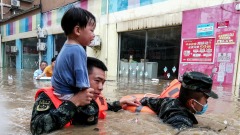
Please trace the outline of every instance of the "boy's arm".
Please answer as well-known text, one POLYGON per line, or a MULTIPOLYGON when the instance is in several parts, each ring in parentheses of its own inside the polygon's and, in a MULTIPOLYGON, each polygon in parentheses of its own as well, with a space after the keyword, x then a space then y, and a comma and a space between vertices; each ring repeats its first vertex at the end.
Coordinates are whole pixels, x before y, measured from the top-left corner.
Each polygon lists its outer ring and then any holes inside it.
POLYGON ((30 129, 32 134, 37 134, 48 133, 50 132, 61 128, 71 120, 76 112, 76 107, 72 102, 68 101, 64 102, 56 109, 49 97, 43 93, 41 93, 35 103, 33 108, 31 121, 30 125, 30 129))
POLYGON ((81 90, 86 89, 90 87, 89 77, 88 77, 87 60, 87 56, 85 50, 84 51, 83 47, 80 46, 76 48, 75 47, 76 51, 75 49, 72 55, 73 55, 73 67, 75 78, 76 79, 75 82, 76 86, 73 86, 79 88, 81 90))

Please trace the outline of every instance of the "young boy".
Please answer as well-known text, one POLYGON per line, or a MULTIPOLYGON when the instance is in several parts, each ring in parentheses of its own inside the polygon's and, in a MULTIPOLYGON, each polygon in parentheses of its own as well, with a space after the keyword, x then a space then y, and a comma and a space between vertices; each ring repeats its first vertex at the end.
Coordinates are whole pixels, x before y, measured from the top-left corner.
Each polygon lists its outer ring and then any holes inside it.
POLYGON ((204 114, 208 107, 207 101, 209 97, 211 97, 217 99, 218 95, 214 93, 211 89, 212 89, 212 79, 208 76, 202 73, 193 71, 194 72, 186 72, 184 73, 179 95, 179 98, 175 99, 171 98, 144 98, 140 101, 142 105, 144 105, 150 107, 157 114, 159 118, 163 120, 163 122, 169 124, 175 128, 179 129, 183 129, 194 126, 193 125, 193 124, 197 124, 198 122, 194 115, 195 114, 204 114))
POLYGON ((64 32, 67 37, 67 39, 60 52, 56 61, 54 72, 52 78, 52 85, 54 89, 54 93, 59 99, 64 100, 68 100, 72 98, 75 93, 86 90, 90 87, 86 63, 87 58, 86 53, 83 47, 89 45, 95 36, 93 32, 95 28, 96 24, 96 19, 91 13, 86 10, 76 7, 72 7, 64 14, 61 23, 62 28, 64 32))

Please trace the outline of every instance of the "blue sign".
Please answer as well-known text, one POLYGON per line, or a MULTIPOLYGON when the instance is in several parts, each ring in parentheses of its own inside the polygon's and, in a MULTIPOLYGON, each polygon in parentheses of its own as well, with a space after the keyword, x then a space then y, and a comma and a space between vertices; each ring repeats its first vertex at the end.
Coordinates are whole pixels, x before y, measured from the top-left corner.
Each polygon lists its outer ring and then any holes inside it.
POLYGON ((214 34, 214 23, 209 23, 205 24, 201 24, 197 25, 197 37, 204 37, 213 36, 214 34))

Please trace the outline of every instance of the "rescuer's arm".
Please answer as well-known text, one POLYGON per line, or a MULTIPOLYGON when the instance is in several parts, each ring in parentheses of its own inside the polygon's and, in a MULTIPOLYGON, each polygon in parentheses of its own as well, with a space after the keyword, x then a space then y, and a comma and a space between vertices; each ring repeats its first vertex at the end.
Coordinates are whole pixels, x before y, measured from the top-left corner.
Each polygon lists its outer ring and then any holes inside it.
POLYGON ((122 109, 122 108, 119 101, 115 101, 111 103, 107 103, 108 105, 108 110, 116 112, 122 109))
POLYGON ((162 119, 163 122, 169 124, 173 127, 179 129, 183 129, 194 126, 192 125, 198 123, 195 117, 186 107, 179 105, 181 104, 176 104, 179 102, 174 102, 173 99, 159 98, 150 98, 144 97, 140 102, 143 104, 141 105, 147 106, 155 112, 160 119, 162 119))
POLYGON ((76 112, 76 107, 72 102, 68 101, 63 102, 59 107, 59 108, 56 109, 54 105, 47 95, 43 93, 41 93, 37 99, 33 107, 32 116, 30 126, 31 133, 35 135, 36 134, 48 133, 50 132, 61 128, 66 124, 71 121, 74 115, 77 111, 76 112))
POLYGON ((120 99, 120 101, 116 101, 112 103, 108 103, 108 110, 115 111, 115 112, 125 107, 126 106, 138 106, 142 104, 138 101, 137 100, 136 98, 131 98, 133 99, 120 99))
POLYGON ((156 113, 158 113, 160 109, 162 101, 162 99, 160 98, 156 98, 150 97, 152 98, 146 97, 144 97, 144 98, 140 100, 140 102, 143 106, 147 106, 151 109, 156 113))

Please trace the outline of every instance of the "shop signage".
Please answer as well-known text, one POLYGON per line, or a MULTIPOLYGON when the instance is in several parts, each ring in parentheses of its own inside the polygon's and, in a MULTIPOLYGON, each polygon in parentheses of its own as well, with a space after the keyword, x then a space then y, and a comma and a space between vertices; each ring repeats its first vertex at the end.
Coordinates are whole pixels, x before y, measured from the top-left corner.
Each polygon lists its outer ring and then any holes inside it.
POLYGON ((214 23, 208 23, 204 24, 201 24, 197 25, 197 37, 204 37, 213 36, 214 34, 214 23))
POLYGON ((236 31, 224 31, 222 32, 217 32, 216 35, 216 45, 234 45, 236 42, 236 31))
POLYGON ((181 62, 184 63, 199 63, 212 64, 214 61, 214 38, 200 38, 198 39, 187 39, 183 40, 182 45, 181 58, 181 62))
POLYGON ((220 22, 217 22, 217 28, 225 28, 229 26, 229 21, 224 21, 220 22))

